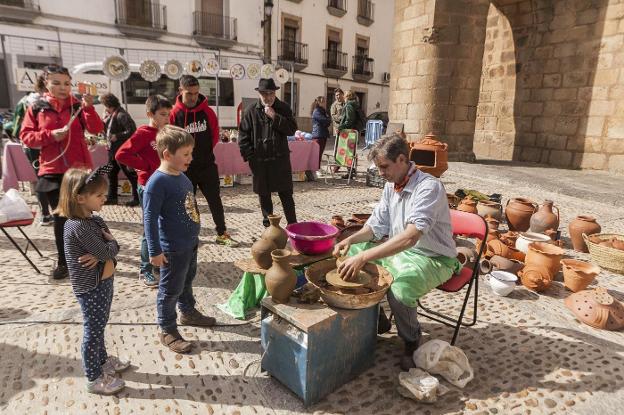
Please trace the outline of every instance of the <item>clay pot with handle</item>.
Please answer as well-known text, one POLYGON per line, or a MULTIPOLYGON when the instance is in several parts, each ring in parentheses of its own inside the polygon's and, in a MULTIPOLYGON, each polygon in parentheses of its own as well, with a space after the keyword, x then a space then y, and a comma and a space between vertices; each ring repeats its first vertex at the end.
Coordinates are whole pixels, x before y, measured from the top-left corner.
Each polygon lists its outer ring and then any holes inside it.
POLYGON ((463 198, 457 207, 456 210, 470 213, 478 214, 477 207, 477 202, 469 198, 463 198))
POLYGON ((508 200, 505 210, 505 216, 508 224, 509 230, 513 231, 526 232, 530 226, 530 218, 537 209, 537 204, 530 199, 522 198, 515 198, 508 200))
POLYGON ((502 208, 501 204, 493 201, 487 200, 483 200, 478 202, 477 207, 478 214, 483 217, 491 216, 493 219, 500 220, 502 216, 502 208))
POLYGON ((541 207, 530 217, 530 231, 536 233, 543 233, 547 230, 557 230, 559 226, 560 218, 558 207, 554 206, 554 202, 550 200, 545 200, 541 207), (556 211, 556 215, 553 211, 554 208, 556 211))
POLYGON ((582 237, 582 234, 590 235, 602 232, 601 231, 601 226, 597 223, 595 218, 590 216, 580 215, 569 223, 569 232, 572 242, 574 250, 585 253, 589 252, 586 244, 582 237))
POLYGON ((436 177, 440 177, 448 168, 448 144, 438 141, 436 136, 432 134, 427 134, 425 138, 417 142, 410 143, 409 159, 414 162, 419 170, 430 174, 436 177))
POLYGON ((272 297, 272 301, 279 304, 284 303, 288 303, 290 297, 296 285, 297 280, 295 272, 288 262, 291 252, 284 249, 277 249, 271 252, 273 263, 270 269, 266 272, 265 279, 267 290, 272 297))

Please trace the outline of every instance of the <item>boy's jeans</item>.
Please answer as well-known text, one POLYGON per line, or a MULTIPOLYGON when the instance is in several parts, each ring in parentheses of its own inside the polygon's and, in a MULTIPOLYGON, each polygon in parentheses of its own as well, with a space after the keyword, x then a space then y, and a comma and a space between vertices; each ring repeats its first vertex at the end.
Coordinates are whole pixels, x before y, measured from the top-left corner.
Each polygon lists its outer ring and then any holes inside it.
POLYGON ((160 267, 160 275, 159 288, 157 296, 157 305, 158 323, 163 331, 169 332, 177 328, 176 302, 182 313, 187 313, 193 310, 196 302, 193 295, 192 288, 192 284, 196 274, 197 266, 197 245, 192 249, 183 251, 171 252, 165 252, 164 254, 168 262, 160 267))
MULTIPOLYGON (((141 246, 141 250, 140 273, 147 272, 153 273, 153 268, 149 261, 149 254, 146 240, 144 231, 142 234, 141 246)), ((139 201, 142 209, 143 205, 143 201, 144 185, 138 185, 137 190, 139 201)))

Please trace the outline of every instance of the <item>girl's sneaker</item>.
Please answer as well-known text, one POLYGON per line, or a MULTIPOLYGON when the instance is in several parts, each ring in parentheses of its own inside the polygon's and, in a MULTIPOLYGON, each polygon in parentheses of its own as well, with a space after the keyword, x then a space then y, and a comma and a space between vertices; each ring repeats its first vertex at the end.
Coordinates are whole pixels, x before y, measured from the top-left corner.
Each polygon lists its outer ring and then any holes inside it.
POLYGON ((90 393, 104 395, 111 395, 116 393, 122 390, 125 386, 125 382, 121 379, 115 377, 105 373, 102 374, 102 375, 93 381, 88 381, 86 387, 87 391, 90 393))
POLYGON ((102 371, 107 374, 113 376, 117 373, 126 370, 131 365, 130 361, 123 361, 118 358, 114 356, 109 356, 105 363, 102 366, 102 371))

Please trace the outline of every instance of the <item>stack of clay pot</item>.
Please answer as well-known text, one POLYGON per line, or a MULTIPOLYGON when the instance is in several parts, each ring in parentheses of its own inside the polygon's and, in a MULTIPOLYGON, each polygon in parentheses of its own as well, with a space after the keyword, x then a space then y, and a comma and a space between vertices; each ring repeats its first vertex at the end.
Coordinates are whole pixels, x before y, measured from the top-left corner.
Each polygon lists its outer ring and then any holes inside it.
POLYGON ((477 214, 478 213, 477 206, 477 201, 474 200, 468 197, 462 199, 458 205, 456 209, 456 210, 471 213, 477 214))
POLYGON ((583 234, 590 235, 602 232, 601 231, 601 226, 596 221, 594 217, 584 215, 580 215, 570 222, 569 227, 569 232, 574 250, 585 253, 589 252, 586 244, 582 236, 583 234))
POLYGON ((409 157, 411 161, 414 161, 419 170, 426 172, 436 177, 440 177, 448 168, 448 144, 438 141, 436 136, 432 134, 427 134, 425 138, 417 142, 410 143, 410 150, 409 157))
POLYGON ((589 239, 592 242, 601 246, 612 248, 624 251, 624 240, 615 236, 611 237, 602 238, 594 236, 590 236, 589 239))
POLYGON ((531 217, 537 210, 537 204, 530 199, 522 198, 513 198, 508 201, 505 210, 505 215, 509 230, 520 232, 525 232, 529 230, 531 217))
POLYGON ((525 261, 525 266, 519 274, 523 285, 529 289, 538 292, 546 290, 550 285, 552 281, 561 268, 561 260, 564 253, 563 249, 550 243, 542 242, 529 243, 525 261))
POLYGON ((502 207, 500 203, 488 200, 483 200, 478 202, 477 207, 477 213, 481 216, 485 218, 489 217, 494 219, 500 221, 502 214, 502 207))

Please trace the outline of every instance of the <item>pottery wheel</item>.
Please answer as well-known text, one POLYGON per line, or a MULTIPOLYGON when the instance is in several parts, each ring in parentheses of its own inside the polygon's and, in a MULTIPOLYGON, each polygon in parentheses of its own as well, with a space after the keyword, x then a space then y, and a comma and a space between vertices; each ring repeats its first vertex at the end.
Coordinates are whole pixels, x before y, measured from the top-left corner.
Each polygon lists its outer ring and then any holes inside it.
POLYGON ((358 288, 370 283, 371 279, 371 275, 364 271, 360 271, 356 279, 351 281, 346 281, 341 278, 339 274, 337 269, 333 269, 326 274, 325 278, 328 283, 334 286, 341 288, 358 288))

